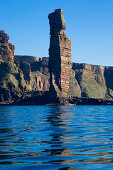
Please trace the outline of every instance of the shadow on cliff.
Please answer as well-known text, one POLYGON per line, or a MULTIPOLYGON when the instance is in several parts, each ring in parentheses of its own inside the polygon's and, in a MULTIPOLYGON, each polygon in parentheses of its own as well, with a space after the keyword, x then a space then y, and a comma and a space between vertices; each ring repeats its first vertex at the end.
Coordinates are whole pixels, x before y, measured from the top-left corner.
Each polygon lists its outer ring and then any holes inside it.
POLYGON ((110 90, 113 91, 113 67, 105 67, 104 75, 105 79, 106 86, 107 88, 107 92, 109 96, 113 99, 113 96, 110 92, 110 90))

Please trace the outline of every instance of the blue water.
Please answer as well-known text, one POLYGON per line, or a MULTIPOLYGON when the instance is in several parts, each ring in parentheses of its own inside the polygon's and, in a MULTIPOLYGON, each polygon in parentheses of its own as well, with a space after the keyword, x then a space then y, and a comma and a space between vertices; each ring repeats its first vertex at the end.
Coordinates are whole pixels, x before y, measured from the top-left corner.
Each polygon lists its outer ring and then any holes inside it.
POLYGON ((67 169, 71 170, 76 169, 84 170, 86 169, 90 170, 96 169, 101 170, 99 169, 106 170, 113 169, 113 106, 4 106, 0 108, 0 170, 41 170, 45 169, 50 170, 58 170, 67 169))

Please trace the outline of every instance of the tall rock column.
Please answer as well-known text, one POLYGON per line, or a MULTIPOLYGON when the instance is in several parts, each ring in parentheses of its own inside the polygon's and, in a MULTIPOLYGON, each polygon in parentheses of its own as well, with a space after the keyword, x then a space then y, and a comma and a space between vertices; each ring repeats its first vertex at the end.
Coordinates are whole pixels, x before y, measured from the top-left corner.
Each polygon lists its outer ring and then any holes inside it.
POLYGON ((69 83, 70 73, 72 68, 71 49, 72 45, 71 40, 69 40, 65 33, 66 26, 63 14, 63 10, 61 9, 56 9, 54 13, 49 14, 48 19, 49 17, 50 31, 50 39, 49 58, 49 62, 50 80, 50 91, 53 96, 56 95, 56 97, 68 97, 69 83))

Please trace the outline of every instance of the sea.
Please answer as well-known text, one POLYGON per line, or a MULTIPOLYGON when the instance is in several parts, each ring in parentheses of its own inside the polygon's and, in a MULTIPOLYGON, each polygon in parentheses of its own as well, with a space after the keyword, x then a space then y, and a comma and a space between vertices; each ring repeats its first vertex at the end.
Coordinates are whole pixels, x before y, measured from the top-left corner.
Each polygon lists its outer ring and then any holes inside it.
POLYGON ((50 105, 46 106, 0 106, 0 170, 72 170, 76 169, 81 170, 113 170, 113 106, 74 106, 76 105, 68 106, 55 106, 50 105))

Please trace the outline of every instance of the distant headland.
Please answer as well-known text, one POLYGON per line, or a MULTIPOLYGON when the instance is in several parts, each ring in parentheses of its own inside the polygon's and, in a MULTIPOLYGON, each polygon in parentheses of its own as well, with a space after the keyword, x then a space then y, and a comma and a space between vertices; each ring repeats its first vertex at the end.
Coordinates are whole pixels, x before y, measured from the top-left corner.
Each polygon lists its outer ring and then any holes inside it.
POLYGON ((56 9, 54 12, 48 15, 50 27, 50 38, 49 57, 44 57, 40 58, 33 56, 26 56, 14 55, 15 46, 9 43, 9 37, 4 31, 0 30, 0 105, 31 105, 54 104, 62 104, 69 105, 67 104, 89 105, 113 104, 113 67, 108 67, 78 63, 72 63, 71 54, 71 50, 72 44, 70 39, 66 36, 65 31, 66 25, 62 9, 56 9))

